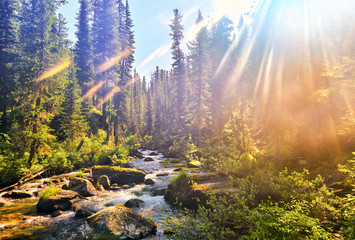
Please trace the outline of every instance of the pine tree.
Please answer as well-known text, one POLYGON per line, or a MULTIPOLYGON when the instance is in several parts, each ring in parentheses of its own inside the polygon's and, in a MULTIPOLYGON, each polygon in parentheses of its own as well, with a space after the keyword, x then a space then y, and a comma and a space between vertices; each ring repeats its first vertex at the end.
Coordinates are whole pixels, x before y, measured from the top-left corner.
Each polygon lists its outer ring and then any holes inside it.
POLYGON ((64 98, 61 108, 61 113, 59 116, 59 137, 63 140, 67 139, 74 140, 78 137, 85 135, 87 129, 87 125, 82 114, 81 109, 80 97, 81 93, 79 86, 76 79, 75 69, 72 66, 67 76, 68 78, 68 83, 65 87, 64 98))
MULTIPOLYGON (((114 61, 115 57, 117 57, 120 52, 120 48, 119 35, 117 27, 118 23, 118 13, 114 0, 98 0, 94 2, 94 16, 92 33, 93 39, 94 64, 96 71, 96 82, 106 81, 106 85, 101 90, 99 96, 103 98, 102 107, 102 127, 107 133, 107 139, 108 141, 112 129, 111 125, 115 120, 112 114, 114 114, 111 98, 108 94, 110 94, 115 91, 114 87, 118 85, 120 79, 118 74, 119 64, 114 61)), ((116 104, 114 107, 117 108, 116 104)))
POLYGON ((183 121, 185 110, 185 93, 186 89, 185 76, 184 55, 180 45, 183 38, 183 33, 182 16, 178 9, 174 9, 174 17, 170 25, 171 31, 170 35, 173 41, 171 49, 172 51, 173 59, 172 70, 173 80, 175 84, 175 91, 174 96, 175 100, 174 102, 175 110, 174 117, 177 121, 176 126, 180 131, 183 127, 183 121))
POLYGON ((83 95, 93 86, 93 78, 94 74, 93 61, 93 57, 91 41, 90 37, 89 14, 89 8, 90 8, 88 0, 80 0, 80 8, 79 13, 77 18, 78 22, 77 26, 78 28, 76 33, 77 41, 75 45, 75 58, 74 60, 77 67, 76 76, 83 95))
POLYGON ((14 90, 15 80, 14 64, 18 60, 14 50, 16 48, 15 44, 16 40, 16 35, 17 27, 14 20, 15 14, 15 0, 2 0, 0 3, 0 115, 1 113, 0 122, 0 132, 7 132, 9 126, 8 115, 8 110, 10 106, 11 102, 11 97, 10 93, 14 90))
POLYGON ((58 111, 59 96, 57 90, 63 82, 62 74, 51 75, 48 71, 56 64, 68 64, 63 62, 63 58, 68 57, 68 52, 63 49, 58 49, 58 33, 52 28, 57 27, 54 23, 58 23, 55 13, 58 6, 56 1, 30 0, 22 2, 20 33, 21 52, 22 60, 19 81, 15 92, 19 107, 15 110, 17 118, 12 130, 17 146, 19 154, 29 152, 28 163, 29 167, 31 167, 37 153, 42 157, 50 154, 50 141, 54 139, 49 126, 50 122, 58 111))
MULTIPOLYGON (((208 82, 211 76, 210 71, 210 64, 208 50, 208 34, 207 30, 204 25, 197 34, 196 39, 188 45, 190 53, 189 57, 191 60, 191 77, 190 81, 191 98, 191 113, 193 132, 197 139, 198 143, 202 142, 201 141, 202 135, 202 129, 207 129, 210 125, 210 101, 209 84, 208 82)), ((203 24, 203 18, 200 10, 198 16, 196 20, 196 24, 203 24)))

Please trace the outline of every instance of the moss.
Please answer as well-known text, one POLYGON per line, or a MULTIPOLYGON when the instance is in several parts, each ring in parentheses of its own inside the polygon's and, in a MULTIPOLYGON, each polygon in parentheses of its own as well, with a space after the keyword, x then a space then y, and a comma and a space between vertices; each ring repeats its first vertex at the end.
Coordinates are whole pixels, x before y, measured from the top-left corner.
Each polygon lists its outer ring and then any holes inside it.
POLYGON ((91 169, 95 170, 93 169, 102 170, 115 171, 122 172, 137 172, 144 173, 141 171, 136 169, 130 168, 124 168, 113 166, 101 165, 97 165, 99 166, 95 166, 91 169))
POLYGON ((57 194, 61 189, 62 188, 57 188, 53 186, 49 186, 49 187, 45 189, 40 193, 40 197, 41 199, 45 199, 49 197, 50 196, 57 194))
POLYGON ((159 162, 164 163, 180 163, 183 161, 180 159, 164 159, 166 160, 162 160, 159 162))
POLYGON ((83 171, 81 170, 80 170, 73 176, 79 178, 83 178, 85 175, 83 171))

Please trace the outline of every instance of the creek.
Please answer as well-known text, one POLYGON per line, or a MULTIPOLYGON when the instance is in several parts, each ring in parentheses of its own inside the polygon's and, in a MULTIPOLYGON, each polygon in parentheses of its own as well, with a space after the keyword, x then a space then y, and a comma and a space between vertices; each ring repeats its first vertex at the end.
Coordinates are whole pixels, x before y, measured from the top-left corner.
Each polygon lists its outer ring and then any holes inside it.
MULTIPOLYGON (((118 204, 123 204, 131 199, 139 199, 144 201, 143 205, 133 209, 141 214, 154 220, 158 226, 156 235, 150 236, 144 239, 154 240, 157 239, 167 239, 163 234, 163 228, 162 224, 166 215, 175 216, 179 209, 175 209, 164 200, 164 190, 166 189, 170 179, 177 173, 174 169, 183 167, 187 167, 185 163, 172 164, 168 163, 162 163, 163 158, 162 154, 151 156, 152 150, 140 150, 144 157, 150 157, 155 161, 144 161, 144 159, 135 159, 129 162, 133 168, 147 172, 146 179, 150 178, 156 183, 151 186, 140 184, 128 189, 121 189, 117 191, 104 191, 98 196, 93 196, 79 202, 78 205, 83 205, 87 208, 94 209, 97 211, 110 206, 114 206, 118 204)), ((0 207, 0 239, 43 239, 47 240, 58 239, 70 239, 74 240, 89 239, 90 228, 84 219, 75 217, 74 211, 66 211, 61 215, 56 217, 46 214, 37 213, 36 206, 39 196, 25 199, 17 199, 0 198, 0 201, 5 203, 5 206, 0 207)), ((20 189, 35 195, 39 192, 38 186, 42 185, 46 181, 55 179, 59 179, 63 176, 54 176, 49 179, 39 179, 23 185, 20 189)), ((75 175, 75 173, 64 175, 69 177, 75 175)))

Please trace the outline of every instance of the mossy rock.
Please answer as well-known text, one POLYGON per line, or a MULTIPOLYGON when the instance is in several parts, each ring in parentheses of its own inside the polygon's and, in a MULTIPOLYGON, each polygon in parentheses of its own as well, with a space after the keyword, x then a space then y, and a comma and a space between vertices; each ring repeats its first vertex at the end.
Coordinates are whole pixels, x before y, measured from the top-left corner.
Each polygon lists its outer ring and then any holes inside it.
POLYGON ((146 175, 145 173, 139 170, 130 168, 124 168, 108 166, 94 166, 92 169, 92 175, 94 180, 96 181, 98 180, 100 176, 105 175, 108 177, 111 183, 116 183, 119 185, 131 184, 132 183, 138 184, 143 183, 146 175))
POLYGON ((87 221, 90 227, 93 228, 94 239, 140 239, 156 233, 157 227, 155 223, 132 210, 121 205, 118 205, 113 207, 109 207, 102 210, 87 218, 87 221))
POLYGON ((38 202, 37 205, 37 210, 40 212, 45 212, 50 213, 54 212, 58 210, 63 210, 61 211, 69 210, 71 209, 73 204, 73 200, 77 198, 79 195, 77 192, 66 190, 59 189, 57 193, 53 195, 48 196, 45 198, 41 197, 38 202))

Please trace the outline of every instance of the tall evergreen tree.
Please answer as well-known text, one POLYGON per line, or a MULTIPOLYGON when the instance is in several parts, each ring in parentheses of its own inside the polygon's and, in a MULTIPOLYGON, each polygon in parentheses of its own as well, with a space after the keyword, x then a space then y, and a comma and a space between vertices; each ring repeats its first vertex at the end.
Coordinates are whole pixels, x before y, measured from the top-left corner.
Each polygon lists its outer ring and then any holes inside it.
MULTIPOLYGON (((191 120, 193 131, 198 143, 202 142, 201 141, 202 133, 202 129, 207 129, 210 125, 210 101, 209 84, 208 82, 211 76, 210 69, 210 65, 208 49, 208 32, 205 26, 203 26, 197 34, 196 39, 188 45, 190 53, 189 57, 191 60, 191 77, 190 81, 191 95, 191 120)), ((196 24, 203 24, 203 18, 200 10, 198 16, 196 20, 196 24)))
POLYGON ((33 164, 36 154, 43 156, 50 153, 50 148, 49 143, 53 138, 49 124, 54 115, 58 110, 58 93, 57 89, 62 82, 61 75, 55 75, 48 72, 52 66, 63 62, 63 58, 68 56, 66 50, 57 48, 59 39, 57 32, 53 28, 58 26, 52 23, 58 22, 55 13, 59 4, 54 0, 45 1, 41 0, 24 0, 22 3, 21 15, 20 38, 22 57, 22 63, 19 81, 16 91, 19 106, 16 110, 17 117, 17 121, 13 128, 13 132, 19 149, 19 153, 29 152, 28 161, 29 168, 33 164))
POLYGON ((94 64, 96 71, 96 82, 106 81, 106 85, 101 89, 100 96, 102 99, 102 128, 107 131, 107 141, 111 133, 111 124, 113 121, 113 116, 112 118, 113 111, 107 111, 112 108, 111 97, 107 95, 114 91, 113 87, 117 86, 120 79, 118 73, 118 64, 114 60, 120 52, 120 48, 119 35, 117 27, 118 23, 118 13, 114 0, 98 0, 94 2, 93 40, 94 56, 94 64))
POLYGON ((185 110, 185 93, 186 89, 185 74, 184 58, 184 54, 180 46, 183 38, 183 33, 182 16, 178 9, 174 9, 174 17, 170 25, 171 31, 170 35, 173 41, 171 49, 172 51, 172 59, 173 57, 172 70, 173 80, 175 84, 175 91, 174 95, 175 101, 175 112, 174 117, 177 121, 176 126, 180 131, 183 126, 183 121, 185 110))
POLYGON ((15 49, 16 35, 17 27, 14 20, 15 14, 15 0, 2 0, 0 3, 0 115, 0 132, 7 132, 9 124, 8 119, 8 110, 10 106, 11 102, 10 93, 13 91, 15 83, 15 78, 14 65, 17 60, 16 55, 14 49, 15 49))
POLYGON ((78 29, 76 33, 77 39, 75 46, 75 63, 77 67, 76 76, 77 74, 78 83, 81 89, 83 96, 93 85, 94 80, 93 78, 94 74, 93 61, 93 57, 91 41, 90 37, 89 14, 90 14, 89 10, 90 8, 88 0, 80 0, 80 8, 79 13, 77 19, 78 20, 77 27, 78 29))

